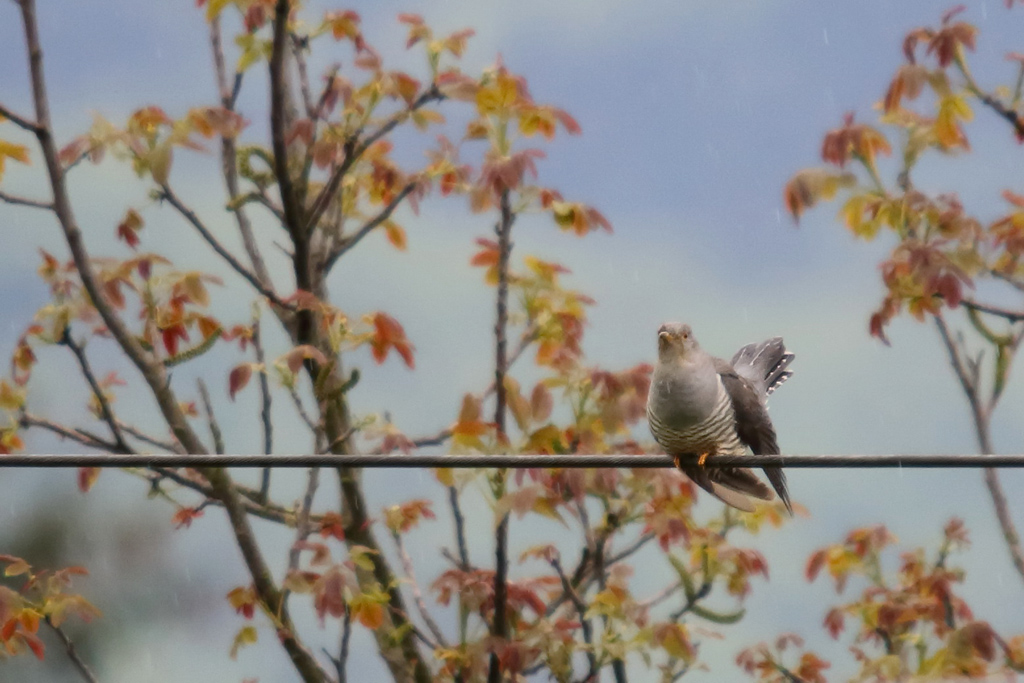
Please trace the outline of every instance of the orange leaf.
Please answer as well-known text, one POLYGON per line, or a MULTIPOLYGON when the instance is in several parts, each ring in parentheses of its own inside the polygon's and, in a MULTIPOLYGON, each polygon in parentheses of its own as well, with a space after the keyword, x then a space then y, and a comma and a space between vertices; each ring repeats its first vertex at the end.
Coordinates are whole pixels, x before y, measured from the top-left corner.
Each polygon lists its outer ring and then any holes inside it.
POLYGON ((384 223, 387 239, 394 247, 401 251, 405 251, 407 247, 407 240, 405 230, 399 225, 389 220, 384 223))
POLYGON ((380 603, 359 597, 353 600, 351 607, 353 617, 365 627, 371 630, 375 630, 381 626, 384 620, 384 611, 383 607, 380 603))
POLYGON ((383 312, 372 313, 372 323, 374 327, 374 334, 371 340, 372 354, 375 361, 379 364, 385 360, 389 351, 393 349, 399 354, 410 369, 414 368, 413 347, 406 337, 404 329, 398 321, 383 312))

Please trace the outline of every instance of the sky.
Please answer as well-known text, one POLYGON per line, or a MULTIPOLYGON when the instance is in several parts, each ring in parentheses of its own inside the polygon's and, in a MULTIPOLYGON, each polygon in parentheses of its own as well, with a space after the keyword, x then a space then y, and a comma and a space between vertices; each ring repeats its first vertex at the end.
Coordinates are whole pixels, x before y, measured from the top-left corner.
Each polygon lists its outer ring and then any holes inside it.
MULTIPOLYGON (((418 55, 405 54, 398 12, 418 12, 440 32, 472 26, 476 31, 462 65, 469 73, 502 58, 511 70, 526 75, 535 99, 565 108, 579 121, 584 134, 549 145, 540 181, 601 209, 615 231, 579 239, 560 232, 543 217, 527 217, 516 224, 515 252, 561 261, 574 271, 565 284, 595 297, 585 344, 588 360, 613 369, 654 360, 656 328, 667 319, 690 322, 705 349, 725 357, 747 342, 781 334, 797 356, 792 380, 771 399, 772 415, 785 453, 969 453, 977 451, 967 409, 933 328, 904 319, 892 324, 890 348, 867 336, 867 320, 882 294, 877 268, 889 245, 857 241, 835 220, 835 205, 811 211, 796 228, 783 209, 782 187, 795 170, 819 164, 821 136, 848 112, 867 122, 901 59, 901 37, 915 26, 936 24, 944 5, 926 1, 838 3, 688 0, 520 2, 384 0, 356 3, 369 41, 402 68, 419 69, 418 55)), ((226 527, 213 511, 187 532, 170 532, 167 510, 145 499, 145 485, 107 471, 89 497, 78 494, 72 471, 0 471, 0 545, 25 543, 26 528, 53 535, 52 552, 92 567, 88 587, 104 598, 106 630, 92 643, 106 680, 238 680, 250 675, 287 676, 287 661, 269 646, 231 660, 226 655, 236 621, 221 596, 243 580, 237 551, 222 544, 226 527), (156 591, 125 577, 160 575, 156 591)), ((836 598, 824 581, 807 586, 801 573, 808 554, 858 526, 886 522, 904 545, 935 547, 943 523, 953 515, 965 518, 975 544, 962 563, 969 577, 965 593, 978 614, 1009 634, 1024 629, 1015 601, 1024 587, 1012 572, 978 470, 795 470, 789 474, 792 496, 812 513, 759 540, 773 567, 769 584, 756 586, 743 622, 701 651, 713 670, 692 680, 717 680, 739 648, 793 629, 849 674, 844 649, 820 634, 819 622, 836 598)), ((469 215, 457 202, 428 201, 419 217, 398 215, 408 229, 409 250, 398 254, 379 236, 370 236, 330 281, 333 299, 352 313, 384 309, 401 321, 418 350, 414 373, 394 361, 378 367, 356 353, 365 376, 351 399, 359 415, 387 411, 408 434, 429 433, 453 420, 462 394, 486 386, 491 353, 492 297, 468 263, 476 237, 490 235, 490 219, 469 215)), ((106 0, 92 3, 40 2, 40 21, 54 119, 60 141, 87 129, 95 111, 116 122, 140 106, 157 103, 174 116, 215 99, 203 16, 188 0, 160 3, 106 0)), ((204 270, 224 271, 173 213, 152 204, 130 169, 107 163, 76 170, 70 185, 77 214, 93 253, 124 253, 112 236, 126 205, 143 206, 147 247, 204 270)), ((970 211, 985 221, 1003 212, 1002 189, 1024 190, 1019 148, 1006 126, 977 106, 969 156, 927 159, 916 180, 928 194, 956 190, 970 211)), ((0 354, 7 354, 47 292, 34 276, 39 246, 65 255, 53 220, 38 212, 1 205, 0 354)), ((997 2, 974 2, 963 16, 981 29, 973 72, 986 87, 1012 82, 1016 73, 1003 54, 1018 49, 1024 15, 997 2)), ((172 175, 174 186, 233 245, 213 157, 178 155, 172 175)), ((53 353, 32 386, 31 408, 70 421, 86 419, 72 362, 53 353)), ((0 11, 0 101, 21 113, 30 109, 14 5, 0 11)), ((1023 452, 1024 379, 1018 366, 992 426, 997 452, 1023 452)), ((429 473, 408 471, 365 473, 372 510, 431 489, 429 473)), ((259 448, 254 392, 223 408, 229 449, 241 453, 259 448)), ((428 577, 444 565, 435 550, 448 529, 443 522, 413 535, 410 550, 428 577)), ((257 142, 267 129, 259 117, 266 81, 254 75, 239 100, 257 142)), ((3 189, 43 197, 39 163, 27 170, 9 163, 3 189)), ((117 404, 126 416, 155 428, 153 404, 141 394, 125 393, 117 404)), ((303 451, 303 433, 279 404, 278 449, 303 451)), ((216 312, 235 311, 241 284, 225 274, 226 288, 213 296, 216 312)), ((1024 476, 1007 470, 1001 476, 1012 506, 1022 496, 1024 476)), ((39 452, 70 449, 68 445, 30 434, 28 448, 39 452)), ((490 551, 488 521, 471 526, 483 559, 490 551)), ((214 350, 198 371, 221 371, 233 356, 214 350)), ((513 529, 513 547, 526 547, 541 528, 513 529)), ((100 344, 97 363, 132 373, 100 344)), ((277 480, 286 501, 298 479, 283 472, 277 480)), ((274 227, 265 221, 258 226, 270 254, 274 227)), ((289 539, 261 526, 268 543, 286 545, 289 539)), ((8 123, 0 135, 22 140, 8 123)), ((315 68, 337 59, 328 51, 315 68)), ((270 259, 284 279, 283 261, 270 259)))

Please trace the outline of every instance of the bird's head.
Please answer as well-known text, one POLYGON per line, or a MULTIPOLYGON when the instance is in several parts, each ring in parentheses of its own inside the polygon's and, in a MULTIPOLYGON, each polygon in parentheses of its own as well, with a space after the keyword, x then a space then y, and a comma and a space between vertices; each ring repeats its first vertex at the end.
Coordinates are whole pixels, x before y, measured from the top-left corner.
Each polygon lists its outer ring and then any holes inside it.
POLYGON ((698 344, 689 325, 676 322, 668 322, 659 327, 658 336, 659 359, 663 362, 685 359, 691 353, 699 348, 698 344))

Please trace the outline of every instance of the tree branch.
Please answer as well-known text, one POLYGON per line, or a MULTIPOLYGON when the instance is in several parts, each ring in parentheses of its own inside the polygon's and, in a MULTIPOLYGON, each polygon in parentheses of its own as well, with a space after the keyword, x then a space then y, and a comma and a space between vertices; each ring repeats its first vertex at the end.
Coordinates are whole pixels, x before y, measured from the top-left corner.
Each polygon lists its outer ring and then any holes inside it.
POLYGON ((225 453, 225 446, 221 430, 215 416, 211 400, 205 383, 201 376, 197 380, 197 384, 206 415, 209 427, 214 444, 214 452, 220 454, 225 453))
POLYGON ((392 533, 403 569, 410 583, 414 602, 421 617, 433 636, 437 646, 448 648, 447 640, 439 627, 430 614, 424 600, 414 572, 413 562, 405 549, 401 534, 397 532, 392 533))
POLYGON ((281 591, 274 582, 271 572, 260 551, 249 523, 247 510, 239 498, 225 469, 217 468, 207 471, 205 476, 210 482, 215 498, 222 502, 226 510, 239 547, 248 570, 253 579, 253 585, 256 593, 276 623, 278 637, 297 671, 306 683, 322 683, 331 679, 313 656, 298 639, 281 591))
POLYGON ((351 249, 367 235, 380 225, 389 219, 393 212, 406 197, 414 190, 416 182, 409 182, 402 189, 375 217, 369 220, 351 236, 344 237, 337 246, 327 257, 322 268, 325 273, 329 272, 337 260, 351 249))
MULTIPOLYGON (((502 193, 500 204, 500 219, 495 229, 498 237, 499 255, 497 267, 498 274, 495 333, 495 387, 496 403, 494 420, 499 443, 507 442, 506 429, 506 391, 504 382, 508 367, 507 348, 509 260, 512 247, 511 232, 514 216, 511 210, 509 191, 507 187, 502 193)), ((494 615, 491 631, 495 641, 506 641, 509 636, 507 605, 508 539, 509 515, 506 511, 498 523, 496 533, 494 589, 494 615)), ((491 651, 487 683, 499 683, 501 676, 500 662, 496 652, 491 651)), ((505 494, 506 470, 499 470, 496 474, 496 498, 505 494)))
POLYGON ((329 205, 331 197, 337 192, 345 175, 354 165, 368 148, 385 136, 417 110, 432 101, 440 101, 445 97, 435 85, 432 85, 406 109, 396 113, 360 143, 357 135, 347 141, 345 147, 347 152, 343 161, 332 173, 327 182, 312 204, 306 225, 307 231, 316 226, 329 205))
POLYGON ((960 350, 950 334, 949 329, 944 319, 939 315, 935 315, 934 319, 946 349, 950 362, 967 398, 973 415, 976 434, 982 452, 987 454, 992 453, 992 449, 988 432, 988 416, 985 411, 980 398, 977 385, 965 364, 960 350))
MULTIPOLYGON (((273 452, 273 428, 271 416, 271 395, 266 371, 259 374, 261 401, 261 424, 262 428, 264 453, 269 454, 273 452)), ((253 324, 253 332, 252 339, 257 361, 261 366, 265 367, 265 352, 262 344, 260 320, 256 319, 253 324)), ((271 468, 264 468, 260 490, 262 499, 266 500, 269 495, 271 468)))
POLYGON ((108 400, 98 383, 85 355, 84 350, 72 337, 69 327, 65 327, 59 343, 71 350, 79 365, 80 369, 99 405, 101 418, 107 423, 119 452, 129 453, 133 452, 124 439, 120 426, 114 415, 108 400))
POLYGON ((89 683, 97 683, 97 679, 90 669, 80 657, 73 643, 61 627, 55 625, 50 616, 46 616, 45 621, 58 637, 64 646, 66 654, 82 678, 89 683))
MULTIPOLYGON (((222 171, 229 198, 228 205, 233 208, 243 245, 251 264, 256 277, 267 289, 273 291, 272 281, 255 239, 253 229, 243 206, 234 204, 240 193, 239 186, 236 142, 235 138, 222 136, 221 141, 222 171)), ((232 87, 229 90, 223 51, 221 44, 221 33, 218 15, 211 24, 211 45, 222 106, 229 111, 235 111, 235 103, 240 90, 243 75, 240 71, 235 73, 232 87)))
MULTIPOLYGON (((941 337, 945 345, 955 372, 968 399, 971 408, 977 440, 982 454, 987 455, 994 453, 989 430, 989 419, 995 403, 991 401, 988 411, 983 407, 978 393, 979 389, 977 380, 969 375, 961 358, 961 354, 956 344, 951 337, 947 325, 941 316, 934 316, 941 337)), ((1007 501, 998 476, 998 470, 987 467, 984 471, 984 481, 992 499, 998 523, 1010 554, 1012 562, 1019 575, 1024 579, 1024 550, 1021 546, 1020 539, 1009 511, 1007 501)))
POLYGON ((137 428, 118 419, 117 424, 122 431, 140 441, 160 449, 165 452, 172 453, 185 453, 180 444, 164 440, 144 432, 137 428))
POLYGON ((19 427, 24 428, 38 427, 62 437, 91 448, 112 453, 119 452, 117 444, 103 439, 81 428, 70 428, 41 417, 23 411, 19 417, 19 427))
POLYGON ((167 201, 190 223, 213 250, 236 272, 252 285, 256 290, 273 304, 283 309, 292 310, 293 306, 284 302, 274 291, 265 285, 256 274, 251 271, 243 264, 225 247, 218 240, 200 219, 196 213, 185 205, 167 184, 160 186, 160 198, 167 201))
POLYGON ((980 312, 989 314, 1001 317, 1011 322, 1018 322, 1024 320, 1024 311, 1015 311, 982 303, 967 299, 964 299, 959 303, 967 308, 980 312))
POLYGON ((42 129, 42 125, 32 121, 15 113, 4 105, 0 104, 0 117, 9 121, 22 129, 37 135, 42 129))
MULTIPOLYGON (((288 22, 291 4, 289 0, 277 0, 275 7, 272 50, 269 65, 270 76, 271 122, 272 145, 274 156, 274 170, 281 197, 281 202, 285 217, 286 227, 292 236, 298 258, 300 245, 307 242, 301 208, 298 202, 288 164, 287 133, 287 97, 286 58, 288 50, 288 22)), ((309 289, 299 284, 300 289, 309 289)))
POLYGON ((9 204, 53 211, 54 207, 53 203, 16 196, 0 191, 0 201, 9 204))
POLYGON ((562 567, 559 559, 555 556, 550 562, 562 583, 563 590, 569 597, 578 614, 580 620, 584 641, 588 647, 587 657, 589 664, 589 670, 583 681, 589 681, 594 679, 598 669, 596 654, 593 649, 593 639, 592 626, 586 615, 587 606, 571 584, 562 567))

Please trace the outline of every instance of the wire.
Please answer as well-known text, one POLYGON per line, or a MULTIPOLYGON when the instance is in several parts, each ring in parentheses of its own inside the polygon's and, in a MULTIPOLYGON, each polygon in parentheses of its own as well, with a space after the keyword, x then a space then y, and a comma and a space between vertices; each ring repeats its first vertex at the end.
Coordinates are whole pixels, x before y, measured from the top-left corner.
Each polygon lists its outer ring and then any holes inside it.
MULTIPOLYGON (((452 468, 650 468, 673 467, 672 457, 665 455, 550 455, 518 454, 514 455, 336 454, 202 454, 124 454, 91 453, 87 454, 22 454, 0 455, 0 467, 205 467, 214 466, 294 468, 316 466, 386 468, 418 468, 429 467, 452 468)), ((705 461, 708 467, 724 466, 806 468, 945 468, 1024 467, 1024 455, 971 455, 967 454, 909 455, 772 455, 712 456, 705 461)))

